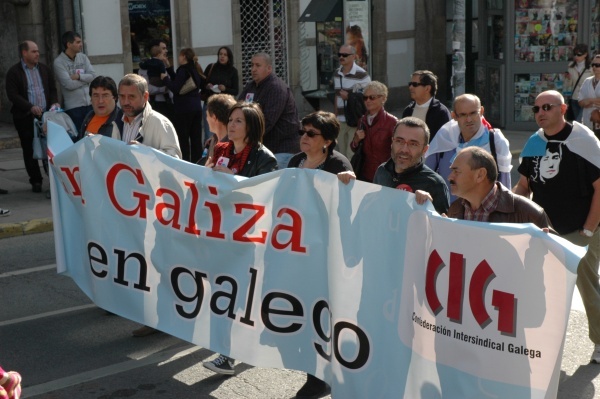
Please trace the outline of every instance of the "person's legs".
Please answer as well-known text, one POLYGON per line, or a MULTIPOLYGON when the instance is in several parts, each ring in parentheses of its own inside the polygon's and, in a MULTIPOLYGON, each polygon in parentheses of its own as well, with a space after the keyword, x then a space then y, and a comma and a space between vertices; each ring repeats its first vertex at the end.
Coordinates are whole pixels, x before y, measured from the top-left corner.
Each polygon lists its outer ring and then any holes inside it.
POLYGON ((348 126, 345 122, 340 122, 340 129, 338 137, 337 150, 349 159, 351 159, 353 153, 350 147, 356 128, 348 126))
POLYGON ((202 111, 197 111, 197 112, 189 114, 190 124, 189 129, 191 161, 192 163, 196 163, 202 158, 202 154, 204 147, 203 131, 202 129, 203 125, 202 121, 203 121, 202 111))
POLYGON ((288 153, 277 153, 275 154, 274 154, 277 160, 279 169, 283 169, 287 168, 290 160, 294 154, 288 153))
POLYGON ((31 117, 20 119, 13 119, 15 127, 16 128, 20 139, 25 167, 29 177, 29 181, 33 188, 34 192, 41 192, 42 177, 38 160, 33 158, 33 118, 31 117))
POLYGON ((589 339, 596 344, 596 349, 592 357, 591 362, 600 363, 600 286, 598 273, 600 257, 600 229, 598 229, 590 239, 586 239, 580 236, 578 232, 572 233, 562 236, 577 245, 588 244, 588 250, 579 263, 577 271, 577 285, 587 314, 589 329, 589 339))
POLYGON ((178 138, 183 160, 190 162, 190 123, 189 118, 189 114, 176 113, 174 119, 174 125, 178 138))
POLYGON ((153 109, 169 119, 174 124, 174 120, 172 104, 168 102, 164 101, 153 101, 152 100, 151 105, 153 109))

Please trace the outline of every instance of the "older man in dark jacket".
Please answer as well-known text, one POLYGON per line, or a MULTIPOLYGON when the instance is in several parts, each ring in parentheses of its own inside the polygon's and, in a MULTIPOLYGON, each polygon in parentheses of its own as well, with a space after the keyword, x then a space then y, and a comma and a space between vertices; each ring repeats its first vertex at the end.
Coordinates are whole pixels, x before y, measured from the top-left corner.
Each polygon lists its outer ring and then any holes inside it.
POLYGON ((23 41, 18 47, 21 60, 9 69, 6 75, 6 85, 7 97, 12 103, 11 113, 13 114, 13 120, 20 139, 25 165, 33 192, 41 192, 43 179, 40 170, 38 160, 33 159, 33 122, 35 118, 41 118, 42 114, 54 105, 59 106, 57 92, 52 71, 45 65, 39 62, 39 53, 38 46, 33 41, 23 41))
POLYGON ((500 183, 496 181, 498 174, 496 164, 492 156, 485 150, 479 147, 468 147, 459 152, 452 164, 449 179, 451 192, 458 197, 451 205, 447 215, 453 218, 478 221, 500 223, 532 223, 543 229, 552 227, 548 217, 543 209, 532 201, 522 196, 514 194, 500 183))

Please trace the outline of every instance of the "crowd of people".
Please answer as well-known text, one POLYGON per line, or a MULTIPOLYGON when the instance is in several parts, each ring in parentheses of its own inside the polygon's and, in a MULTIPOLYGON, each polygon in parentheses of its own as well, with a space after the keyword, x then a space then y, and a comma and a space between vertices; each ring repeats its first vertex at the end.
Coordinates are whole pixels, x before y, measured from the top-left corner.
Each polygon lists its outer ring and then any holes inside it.
MULTIPOLYGON (((539 130, 526 144, 519 169, 520 179, 513 188, 510 176, 512 157, 508 140, 484 118, 484 107, 476 95, 466 93, 454 99, 451 111, 437 99, 437 77, 429 70, 414 71, 408 84, 411 100, 399 119, 384 109, 389 90, 382 82, 372 81, 365 68, 366 51, 347 42, 339 48, 340 67, 334 74, 335 99, 332 112, 316 111, 300 119, 292 90, 274 73, 271 57, 265 53, 253 54, 251 67, 252 79, 240 92, 237 70, 233 66, 233 54, 227 46, 219 48, 216 61, 202 69, 192 48, 180 49, 176 72, 167 57, 167 43, 159 40, 150 44, 150 58, 140 63, 140 74, 127 74, 118 82, 107 76, 98 76, 82 51, 81 37, 72 31, 63 35, 64 50, 54 62, 54 71, 39 62, 38 45, 28 40, 19 45, 20 61, 7 72, 6 85, 14 120, 21 142, 26 169, 34 192, 40 191, 42 178, 37 160, 32 158, 32 121, 54 106, 60 107, 54 77, 60 84, 65 109, 80 131, 75 140, 98 134, 131 144, 150 146, 169 155, 224 173, 251 177, 285 168, 317 169, 336 174, 344 185, 355 179, 414 193, 418 204, 430 201, 438 213, 454 218, 487 222, 531 223, 589 249, 579 265, 577 282, 588 314, 590 338, 596 345, 591 361, 600 363, 600 286, 598 282, 600 247, 600 143, 594 134, 600 123, 593 120, 593 110, 600 107, 600 55, 589 60, 587 45, 577 45, 569 72, 572 96, 566 99, 556 91, 543 92, 536 98, 533 110, 539 130), (355 123, 347 112, 353 95, 361 95, 366 111, 355 123)), ((311 397, 327 392, 328 384, 309 374, 297 397, 311 397)), ((204 366, 220 374, 234 375, 234 359, 221 354, 204 366)), ((145 325, 132 333, 139 337, 157 332, 145 325)), ((349 29, 347 35, 355 40, 359 32, 349 29)))

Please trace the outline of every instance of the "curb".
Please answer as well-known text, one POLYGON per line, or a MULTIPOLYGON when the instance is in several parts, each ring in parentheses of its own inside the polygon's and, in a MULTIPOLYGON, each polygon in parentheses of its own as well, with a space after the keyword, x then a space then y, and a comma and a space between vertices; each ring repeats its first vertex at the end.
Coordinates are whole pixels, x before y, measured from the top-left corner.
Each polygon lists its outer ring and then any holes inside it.
POLYGON ((53 222, 52 218, 42 218, 40 219, 34 219, 29 221, 14 223, 8 223, 0 224, 0 239, 18 236, 34 234, 48 232, 53 230, 53 222))
POLYGON ((21 146, 19 137, 12 137, 10 138, 4 138, 0 139, 0 150, 5 149, 7 149, 20 148, 21 146))

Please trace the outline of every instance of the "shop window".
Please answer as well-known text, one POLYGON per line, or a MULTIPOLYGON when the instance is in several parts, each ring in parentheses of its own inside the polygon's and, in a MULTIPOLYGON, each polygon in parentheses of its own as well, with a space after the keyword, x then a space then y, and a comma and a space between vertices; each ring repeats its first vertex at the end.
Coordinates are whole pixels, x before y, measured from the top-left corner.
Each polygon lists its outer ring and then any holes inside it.
POLYGON ((549 90, 553 90, 562 91, 564 77, 563 73, 533 73, 531 74, 516 74, 514 84, 515 84, 514 103, 514 120, 517 122, 531 122, 535 121, 532 108, 538 95, 544 91, 549 90))
POLYGON ((578 0, 515 0, 515 42, 514 46, 515 56, 515 62, 564 62, 571 59, 573 47, 577 44, 578 36, 578 0))
POLYGON ((286 2, 282 0, 264 0, 260 1, 250 0, 244 0, 240 1, 241 21, 242 57, 242 81, 245 86, 251 79, 251 57, 258 52, 263 52, 271 55, 274 73, 287 83, 289 79, 287 52, 288 45, 287 40, 287 23, 286 2))
POLYGON ((172 60, 171 10, 170 7, 170 0, 130 0, 128 4, 131 38, 132 59, 134 70, 137 70, 139 61, 145 58, 150 57, 148 45, 153 39, 164 39, 168 44, 169 56, 172 60))
POLYGON ((589 50, 590 50, 589 54, 595 54, 600 53, 600 4, 596 1, 593 6, 591 10, 590 19, 591 27, 590 44, 589 50))

